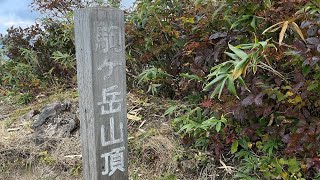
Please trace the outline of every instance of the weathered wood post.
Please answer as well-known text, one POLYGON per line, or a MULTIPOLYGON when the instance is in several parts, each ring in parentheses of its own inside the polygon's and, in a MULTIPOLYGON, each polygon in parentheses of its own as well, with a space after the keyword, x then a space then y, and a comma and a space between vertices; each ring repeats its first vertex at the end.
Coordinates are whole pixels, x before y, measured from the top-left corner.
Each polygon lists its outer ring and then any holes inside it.
POLYGON ((124 34, 124 14, 122 10, 106 7, 91 7, 77 10, 75 11, 75 34, 77 65, 78 88, 80 95, 80 108, 82 152, 84 175, 84 180, 98 180, 102 179, 113 180, 124 180, 128 179, 128 157, 127 134, 126 101, 125 53, 124 34))

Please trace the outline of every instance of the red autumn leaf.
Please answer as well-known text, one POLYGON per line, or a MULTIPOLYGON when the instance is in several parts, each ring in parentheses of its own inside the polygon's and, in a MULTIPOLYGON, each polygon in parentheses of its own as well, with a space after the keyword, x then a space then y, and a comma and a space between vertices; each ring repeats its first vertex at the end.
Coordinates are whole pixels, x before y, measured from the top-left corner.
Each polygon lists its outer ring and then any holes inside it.
POLYGON ((201 103, 200 104, 201 107, 208 108, 212 106, 213 104, 212 100, 208 99, 206 100, 205 100, 201 103))

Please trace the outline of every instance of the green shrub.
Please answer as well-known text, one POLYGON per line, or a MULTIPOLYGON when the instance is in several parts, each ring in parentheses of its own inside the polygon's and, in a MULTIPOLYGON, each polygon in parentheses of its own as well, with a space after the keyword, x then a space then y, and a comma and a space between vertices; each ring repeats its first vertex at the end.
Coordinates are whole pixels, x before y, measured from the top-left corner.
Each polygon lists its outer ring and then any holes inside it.
POLYGON ((287 179, 315 178, 320 169, 318 140, 320 136, 319 109, 320 105, 319 96, 319 80, 320 76, 319 65, 319 28, 318 17, 320 5, 318 1, 263 1, 249 0, 245 1, 233 0, 218 2, 208 1, 174 0, 168 1, 158 0, 152 1, 142 0, 136 2, 136 8, 127 18, 127 27, 128 61, 133 73, 140 72, 136 70, 151 66, 155 69, 161 69, 175 78, 175 98, 188 100, 191 105, 180 105, 170 109, 176 112, 173 121, 174 128, 182 136, 182 143, 190 145, 194 148, 204 149, 210 145, 214 144, 214 154, 219 156, 223 147, 230 148, 233 155, 244 150, 257 155, 248 159, 253 167, 246 175, 257 173, 256 179, 266 176, 271 179, 280 177, 287 179), (209 121, 211 117, 220 121, 221 114, 226 115, 227 123, 221 121, 221 126, 209 121), (281 155, 284 159, 278 164, 281 155), (299 169, 295 167, 299 163, 299 169), (218 133, 216 128, 220 129, 218 133))

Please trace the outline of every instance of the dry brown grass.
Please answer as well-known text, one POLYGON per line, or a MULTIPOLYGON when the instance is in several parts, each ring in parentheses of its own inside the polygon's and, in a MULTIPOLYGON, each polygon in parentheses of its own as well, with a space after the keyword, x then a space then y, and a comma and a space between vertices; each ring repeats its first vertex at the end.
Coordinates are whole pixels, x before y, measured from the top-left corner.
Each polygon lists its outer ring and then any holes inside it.
POLYGON ((36 144, 34 135, 31 130, 26 127, 20 127, 19 131, 8 132, 5 124, 1 122, 0 129, 0 158, 1 166, 0 173, 0 179, 71 179, 75 179, 75 177, 79 176, 81 172, 81 161, 80 157, 68 157, 68 155, 77 155, 81 154, 80 139, 79 135, 76 135, 71 138, 46 138, 42 144, 36 144), (55 176, 59 177, 61 178, 52 178, 55 176))
POLYGON ((139 179, 156 179, 162 175, 167 174, 175 174, 178 168, 178 163, 173 159, 176 154, 176 148, 175 141, 169 137, 157 133, 143 138, 142 136, 135 140, 140 142, 134 142, 136 147, 131 146, 129 160, 129 171, 133 180, 135 176, 139 176, 139 179))
POLYGON ((73 91, 64 94, 64 95, 59 94, 46 98, 36 100, 39 101, 27 106, 17 106, 14 108, 5 107, 4 104, 0 105, 0 114, 10 114, 10 116, 0 122, 0 173, 0 179, 58 179, 79 179, 81 174, 81 157, 75 157, 71 158, 67 155, 81 155, 80 138, 79 134, 75 134, 70 138, 62 138, 50 135, 45 133, 40 136, 30 128, 30 122, 26 122, 20 121, 20 117, 32 109, 39 109, 45 104, 62 99, 69 99, 73 102, 74 98, 70 99, 70 94, 75 92, 73 91), (38 142, 42 140, 42 144, 38 142))
POLYGON ((69 172, 59 171, 54 170, 51 166, 38 165, 28 170, 24 170, 18 169, 11 172, 10 171, 10 176, 3 178, 6 180, 82 180, 82 178, 80 177, 76 177, 70 176, 69 172))
MULTIPOLYGON (((43 139, 39 139, 36 133, 30 127, 30 122, 21 123, 19 117, 33 108, 37 109, 46 104, 71 98, 71 101, 76 101, 75 91, 37 100, 38 102, 28 106, 23 107, 19 110, 11 111, 12 116, 5 120, 0 122, 0 179, 39 180, 45 179, 66 180, 81 179, 82 167, 80 153, 81 155, 81 146, 79 132, 74 133, 71 137, 64 138, 53 136, 50 134, 42 134, 43 139), (8 128, 19 128, 18 131, 7 132, 8 128), (41 141, 43 143, 35 143, 41 141)), ((165 100, 160 98, 147 96, 142 93, 137 92, 128 94, 128 110, 132 117, 128 119, 129 143, 129 173, 130 179, 137 180, 167 180, 170 174, 182 180, 210 179, 214 178, 216 168, 212 165, 202 169, 201 174, 197 174, 188 171, 196 166, 196 162, 187 161, 183 164, 176 160, 176 156, 182 153, 181 147, 168 119, 162 116, 165 110, 171 106, 169 100, 165 100), (184 164, 189 164, 183 168, 184 164)), ((49 125, 45 128, 51 128, 49 125)))
POLYGON ((173 133, 170 127, 162 115, 163 113, 170 105, 163 100, 141 94, 138 92, 128 94, 128 110, 132 118, 128 118, 128 127, 130 136, 129 139, 129 165, 130 179, 148 180, 157 179, 165 174, 175 174, 178 167, 178 165, 174 158, 177 148, 177 143, 174 139, 173 133))
POLYGON ((173 143, 174 141, 165 136, 161 135, 156 135, 149 138, 142 146, 142 159, 146 162, 150 161, 149 162, 153 161, 152 164, 153 170, 157 172, 161 172, 174 173, 177 168, 177 163, 178 162, 174 161, 174 157, 176 154, 176 147, 173 143))

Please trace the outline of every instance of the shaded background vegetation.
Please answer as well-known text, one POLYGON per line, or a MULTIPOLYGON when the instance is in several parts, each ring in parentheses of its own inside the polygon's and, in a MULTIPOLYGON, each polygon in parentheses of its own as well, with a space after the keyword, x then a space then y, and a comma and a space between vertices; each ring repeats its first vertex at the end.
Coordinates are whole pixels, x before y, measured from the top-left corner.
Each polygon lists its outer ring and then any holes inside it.
MULTIPOLYGON (((165 113, 179 136, 183 145, 189 148, 208 152, 215 155, 217 162, 223 153, 240 161, 240 169, 236 176, 245 179, 277 178, 288 179, 313 179, 320 178, 320 130, 319 111, 320 105, 319 92, 320 29, 320 1, 288 0, 271 1, 239 0, 213 1, 209 0, 137 0, 134 9, 126 14, 127 75, 129 88, 139 87, 156 96, 174 99, 183 99, 185 103, 173 104, 165 113)), ((25 29, 11 27, 3 38, 4 53, 10 59, 0 66, 0 87, 5 95, 15 97, 22 103, 27 103, 40 93, 54 87, 76 88, 76 74, 72 11, 85 5, 76 0, 70 1, 58 0, 47 2, 34 0, 32 6, 46 16, 39 23, 25 29)), ((205 166, 209 158, 205 159, 200 165, 205 166)))

